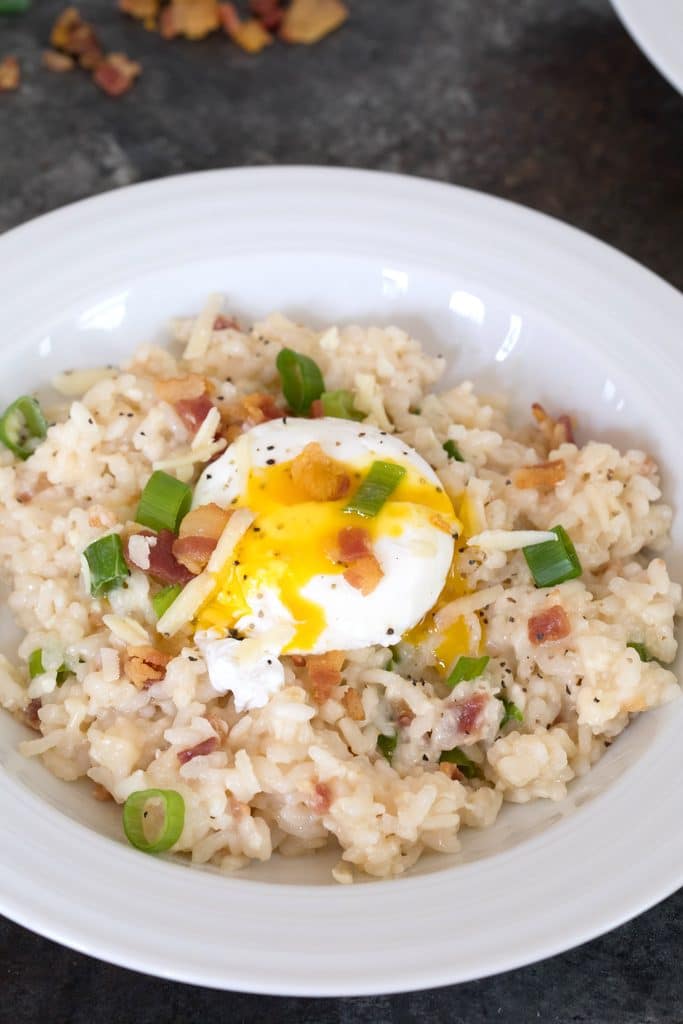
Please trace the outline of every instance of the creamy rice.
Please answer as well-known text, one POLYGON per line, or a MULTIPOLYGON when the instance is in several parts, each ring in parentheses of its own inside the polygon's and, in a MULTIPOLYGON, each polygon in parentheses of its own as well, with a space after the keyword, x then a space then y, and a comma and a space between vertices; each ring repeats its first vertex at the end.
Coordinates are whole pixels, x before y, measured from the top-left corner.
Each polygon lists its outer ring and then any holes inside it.
POLYGON ((425 850, 455 852, 460 828, 492 825, 504 800, 562 799, 572 778, 586 773, 636 714, 672 700, 679 692, 675 675, 665 667, 676 655, 674 623, 682 595, 659 554, 667 544, 672 511, 661 500, 658 468, 647 454, 595 442, 573 443, 567 423, 537 412, 538 423, 515 431, 500 397, 478 397, 467 380, 445 393, 436 389, 445 365, 398 328, 331 327, 320 333, 275 314, 245 332, 217 315, 214 305, 194 332, 192 319, 175 321, 170 350, 144 345, 120 372, 63 374, 48 436, 25 463, 0 453, 0 491, 4 511, 0 558, 11 587, 9 606, 25 633, 15 663, 0 664, 0 702, 39 732, 20 745, 25 756, 41 756, 48 769, 63 780, 92 779, 98 797, 122 803, 136 790, 175 789, 185 801, 185 824, 173 850, 229 871, 275 853, 293 856, 336 842, 342 858, 333 875, 340 882, 352 881, 354 870, 385 878, 405 872, 425 850), (449 689, 435 665, 434 634, 416 634, 390 651, 385 645, 346 652, 340 680, 320 704, 314 697, 305 660, 283 656, 285 683, 262 707, 237 713, 231 693, 221 696, 209 687, 205 662, 188 629, 169 639, 158 637, 151 597, 160 587, 147 575, 142 548, 126 585, 99 598, 89 596, 82 552, 106 533, 129 534, 140 494, 155 467, 191 484, 218 449, 210 429, 189 430, 173 404, 158 399, 154 382, 196 373, 210 382, 213 404, 223 412, 254 391, 282 400, 275 358, 283 345, 314 358, 329 389, 350 389, 367 422, 396 435, 432 464, 467 529, 456 543, 455 563, 467 590, 436 613, 445 635, 457 622, 467 644, 457 653, 490 656, 482 675, 449 689), (580 577, 550 588, 537 588, 512 531, 546 531, 560 523, 570 535, 584 571, 580 577), (150 644, 170 655, 163 679, 142 687, 126 674, 128 648, 150 644), (551 642, 533 642, 528 621, 558 606, 568 621, 569 634, 551 642), (520 469, 549 461, 563 463, 563 478, 552 487, 518 487, 520 469), (389 760, 378 748, 378 737, 397 734, 397 746, 389 760), (39 648, 44 671, 29 679, 27 661, 39 648), (439 758, 455 746, 466 757, 460 768, 439 758), (465 461, 451 459, 442 445, 451 440, 465 461), (179 757, 207 741, 209 753, 179 757), (652 660, 643 660, 630 643, 641 644, 652 660), (71 673, 60 686, 56 676, 62 665, 71 673), (472 720, 463 726, 463 708, 473 709, 472 720), (504 724, 505 706, 515 712, 504 724))

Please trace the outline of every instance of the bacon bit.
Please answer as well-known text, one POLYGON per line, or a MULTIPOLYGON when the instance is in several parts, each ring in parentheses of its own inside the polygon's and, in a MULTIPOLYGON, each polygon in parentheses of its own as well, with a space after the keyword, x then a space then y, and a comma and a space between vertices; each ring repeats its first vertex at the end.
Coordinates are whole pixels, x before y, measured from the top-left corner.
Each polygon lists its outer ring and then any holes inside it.
POLYGON ((571 625, 564 608, 560 605, 554 605, 531 617, 528 621, 528 639, 535 646, 566 638, 571 632, 571 625))
POLYGON ((263 25, 268 31, 273 32, 277 31, 281 23, 285 13, 279 5, 279 0, 249 0, 249 8, 251 12, 263 25))
POLYGON ((559 416, 556 420, 551 417, 540 403, 533 403, 531 407, 534 418, 549 444, 553 448, 564 442, 575 443, 572 419, 566 414, 559 416))
POLYGON ((159 399, 172 405, 181 400, 190 400, 198 398, 207 392, 207 382, 205 378, 197 374, 189 374, 181 377, 158 380, 154 384, 155 393, 159 399))
POLYGON ((161 36, 166 40, 174 39, 180 32, 180 30, 173 7, 170 4, 162 8, 159 23, 159 29, 161 36))
POLYGON ((439 770, 446 775, 452 780, 463 782, 465 778, 457 765, 451 763, 443 762, 439 764, 439 770))
POLYGON ((489 699, 488 694, 483 692, 475 692, 465 699, 453 705, 452 712, 455 717, 456 728, 462 733, 468 735, 477 728, 480 723, 484 710, 489 699))
POLYGON ((217 539, 203 536, 185 536, 174 541, 172 548, 173 555, 181 565, 185 566, 194 576, 198 575, 206 566, 217 544, 217 539))
POLYGON ((127 646, 123 661, 124 672, 131 682, 139 689, 146 688, 164 679, 166 672, 166 666, 171 659, 171 655, 164 653, 149 645, 127 646))
POLYGON ((211 538, 217 541, 220 537, 232 514, 231 510, 222 508, 213 502, 195 508, 186 515, 180 523, 179 538, 192 537, 200 537, 211 538))
POLYGON ((187 39, 197 40, 202 39, 220 27, 220 21, 218 7, 216 0, 172 0, 172 2, 162 10, 160 22, 160 30, 163 37, 168 39, 178 35, 184 35, 187 39))
POLYGON ((127 58, 125 54, 119 53, 109 53, 97 66, 93 78, 94 82, 109 96, 116 97, 122 95, 131 88, 135 79, 143 72, 140 64, 127 58))
POLYGON ((515 486, 520 489, 541 489, 546 490, 552 488, 565 479, 566 475, 566 468, 564 460, 558 459, 520 468, 515 472, 513 477, 515 486))
POLYGON ((215 318, 213 325, 213 330, 220 330, 231 329, 239 331, 240 330, 240 326, 237 320, 226 316, 222 314, 218 314, 215 318))
POLYGON ((15 56, 8 56, 0 61, 0 92, 8 92, 17 90, 19 86, 21 78, 20 64, 15 56))
POLYGON ((323 404, 321 399, 316 399, 311 403, 310 416, 312 418, 323 418, 325 414, 324 411, 323 404))
POLYGON ((54 72, 62 73, 71 70, 75 67, 75 60, 69 55, 52 49, 48 49, 43 52, 42 59, 43 66, 54 72))
POLYGON ((351 563, 372 554, 371 537, 368 531, 360 527, 346 527, 339 530, 338 539, 339 554, 342 561, 346 563, 351 563))
POLYGON ((341 26, 348 17, 348 10, 342 0, 293 0, 285 14, 280 31, 280 37, 288 43, 309 45, 315 43, 341 26))
POLYGON ((318 782, 315 787, 314 792, 310 802, 311 809, 317 814, 321 816, 329 811, 332 801, 332 794, 330 788, 324 783, 318 782))
POLYGON ((354 561, 345 571, 343 575, 345 580, 354 588, 360 590, 365 597, 373 592, 383 577, 384 573, 376 557, 372 554, 354 561))
MULTIPOLYGON (((184 584, 193 578, 193 574, 176 560, 172 550, 176 537, 170 530, 161 530, 156 535, 153 531, 141 530, 135 535, 139 535, 156 538, 156 544, 149 548, 149 569, 142 570, 159 581, 169 584, 175 583, 184 584)), ((129 537, 124 544, 124 553, 125 559, 130 568, 138 570, 142 568, 132 559, 129 548, 129 537)))
POLYGON ((205 756, 213 752, 218 746, 218 737, 211 737, 190 748, 180 751, 176 757, 182 766, 198 756, 205 756))
POLYGON ((220 20, 226 34, 244 51, 251 54, 256 54, 273 42, 273 37, 260 20, 253 18, 243 22, 238 15, 237 11, 232 3, 220 3, 218 7, 220 20))
POLYGON ((283 418, 284 410, 278 406, 271 395, 257 392, 242 397, 225 408, 221 411, 222 419, 229 429, 222 434, 227 437, 230 428, 239 427, 238 437, 241 429, 247 426, 254 426, 267 421, 283 418))
POLYGON ((113 801, 113 795, 101 784, 98 783, 94 785, 92 794, 95 800, 102 802, 113 801))
POLYGON ((311 655, 306 658, 306 663, 308 674, 312 687, 313 698, 318 705, 322 705, 330 696, 331 692, 341 682, 341 671, 345 658, 344 652, 336 651, 332 651, 319 655, 311 655))
POLYGON ((365 713, 361 698, 357 690, 350 688, 345 691, 342 697, 342 704, 350 718, 355 721, 362 721, 365 717, 365 713))
POLYGON ((40 732, 40 720, 38 712, 42 706, 41 698, 37 698, 30 701, 25 707, 22 712, 22 719, 27 726, 35 731, 40 732))
POLYGON ((296 654, 291 656, 292 663, 297 667, 304 667, 306 663, 306 658, 302 655, 296 654))
POLYGON ((324 502, 338 500, 346 494, 350 487, 350 477, 344 466, 326 454, 317 442, 310 442, 291 463, 291 474, 293 482, 311 500, 324 502))
POLYGON ((183 399, 174 403, 174 407, 180 418, 189 431, 196 433, 206 417, 213 407, 213 404, 207 395, 205 394, 196 398, 190 399, 183 399))
POLYGON ((92 25, 82 19, 77 9, 73 7, 69 7, 60 14, 53 26, 50 37, 50 42, 53 47, 77 59, 80 66, 87 70, 92 70, 98 67, 103 58, 103 52, 98 38, 92 25))
POLYGON ((397 721, 398 728, 406 728, 411 724, 415 717, 414 713, 406 702, 402 700, 399 710, 397 721))
POLYGON ((159 14, 160 0, 119 0, 118 4, 119 10, 131 16, 136 19, 144 22, 146 26, 150 27, 154 25, 159 14))

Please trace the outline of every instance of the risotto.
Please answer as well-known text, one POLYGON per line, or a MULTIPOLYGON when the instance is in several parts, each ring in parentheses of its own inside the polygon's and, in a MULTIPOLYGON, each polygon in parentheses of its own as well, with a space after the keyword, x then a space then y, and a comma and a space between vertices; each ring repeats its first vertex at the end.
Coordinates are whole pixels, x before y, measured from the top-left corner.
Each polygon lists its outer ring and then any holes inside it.
POLYGON ((491 826, 505 801, 561 800, 571 779, 588 771, 635 715, 676 698, 674 621, 682 595, 659 554, 667 543, 672 511, 661 500, 658 468, 649 454, 575 437, 571 417, 535 405, 524 429, 512 425, 501 396, 477 396, 470 381, 439 392, 444 359, 427 355, 402 329, 344 326, 315 331, 275 314, 245 331, 213 296, 197 318, 176 320, 169 349, 145 345, 120 369, 75 370, 59 375, 53 407, 25 396, 12 403, 0 422, 3 523, 0 552, 12 612, 25 633, 15 660, 0 662, 0 702, 34 731, 20 746, 62 780, 90 779, 93 797, 121 804, 122 829, 134 847, 152 853, 168 850, 228 871, 279 854, 295 857, 334 843, 340 854, 333 878, 348 883, 359 872, 388 878, 408 870, 424 851, 457 851, 459 829, 491 826))

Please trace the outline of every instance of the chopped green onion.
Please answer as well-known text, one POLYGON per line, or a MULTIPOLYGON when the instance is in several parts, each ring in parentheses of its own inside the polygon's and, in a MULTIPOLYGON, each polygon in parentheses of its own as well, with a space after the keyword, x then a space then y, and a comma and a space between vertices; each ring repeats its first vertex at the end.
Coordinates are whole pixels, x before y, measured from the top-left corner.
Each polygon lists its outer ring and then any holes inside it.
POLYGON ((183 797, 176 790, 149 789, 134 792, 126 800, 123 807, 123 829, 128 840, 135 848, 148 853, 156 853, 168 850, 177 842, 183 830, 185 815, 185 805, 183 797))
POLYGON ((551 587, 580 576, 582 572, 582 568, 572 541, 562 526, 557 526, 552 528, 558 539, 546 541, 528 546, 522 549, 529 568, 533 576, 536 587, 551 587))
POLYGON ((8 407, 0 419, 0 441, 18 457, 23 460, 28 459, 40 442, 47 434, 47 424, 36 398, 28 396, 21 396, 8 407))
POLYGON ((174 584, 164 588, 152 597, 152 604, 157 619, 160 619, 165 612, 171 605, 182 591, 182 586, 178 584, 174 584))
POLYGON ((649 662, 657 660, 649 653, 646 647, 643 643, 635 642, 628 642, 626 646, 635 650, 642 662, 649 662))
MULTIPOLYGON (((29 655, 28 664, 29 675, 31 679, 45 672, 42 660, 42 649, 36 649, 29 655)), ((56 683, 58 687, 62 685, 71 673, 64 662, 57 670, 56 675, 56 683)))
POLYGON ((30 6, 31 0, 0 0, 0 15, 21 13, 27 10, 30 6))
POLYGON ((447 454, 450 459, 460 462, 466 461, 457 446, 452 440, 448 440, 442 445, 443 449, 447 454))
POLYGON ((366 418, 365 414, 356 409, 354 405, 354 397, 351 391, 345 390, 337 390, 333 391, 326 391, 321 395, 321 399, 323 411, 326 416, 360 421, 366 418))
POLYGON ((476 764, 465 754, 457 747, 447 751, 442 751, 439 760, 440 763, 451 763, 457 765, 466 778, 471 779, 475 777, 479 774, 479 770, 476 764))
POLYGON ((93 596, 99 596, 120 585, 130 573, 125 561, 121 539, 118 534, 109 534, 93 542, 85 549, 84 553, 90 572, 90 591, 93 596))
POLYGON ((297 415, 307 415, 310 411, 312 402, 321 397, 325 389, 324 381, 320 370, 315 361, 288 348, 284 348, 279 353, 276 360, 276 366, 280 376, 283 393, 290 409, 297 415))
POLYGON ((406 475, 406 468, 397 464, 381 461, 374 461, 352 500, 344 508, 344 512, 353 512, 366 517, 371 517, 376 515, 399 484, 406 475))
POLYGON ((523 722, 523 713, 519 707, 514 702, 510 701, 505 698, 501 698, 504 708, 504 715, 500 725, 501 730, 505 726, 512 720, 523 722))
POLYGON ((400 654, 398 645, 394 645, 389 648, 391 655, 385 666, 385 671, 389 671, 393 670, 395 666, 397 666, 400 660, 400 654))
POLYGON ((460 682, 473 680, 481 675, 485 669, 489 661, 489 656, 483 656, 478 658, 474 658, 466 656, 460 656, 453 670, 446 681, 446 685, 452 688, 459 684, 460 682))
POLYGON ((156 531, 167 529, 176 534, 181 521, 189 510, 192 498, 192 490, 188 485, 162 471, 158 470, 151 475, 141 495, 136 514, 136 521, 156 531))
POLYGON ((388 762, 392 763, 392 758, 397 746, 398 738, 397 734, 392 735, 379 735, 377 741, 377 747, 388 762))

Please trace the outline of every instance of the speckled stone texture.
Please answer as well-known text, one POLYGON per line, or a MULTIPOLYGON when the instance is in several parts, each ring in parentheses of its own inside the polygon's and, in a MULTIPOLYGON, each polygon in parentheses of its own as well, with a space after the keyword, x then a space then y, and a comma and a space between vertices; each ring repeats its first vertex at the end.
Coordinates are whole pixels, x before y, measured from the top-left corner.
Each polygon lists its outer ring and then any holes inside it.
MULTIPOLYGON (((199 44, 165 42, 118 14, 114 0, 82 0, 79 9, 96 23, 108 49, 122 50, 143 63, 143 75, 131 93, 119 100, 108 99, 80 72, 57 77, 39 65, 52 21, 67 0, 36 0, 29 15, 0 19, 0 55, 17 54, 25 78, 20 93, 0 97, 0 231, 72 200, 137 181, 189 170, 246 164, 303 163, 359 166, 429 176, 510 198, 568 221, 617 246, 679 287, 683 287, 683 101, 640 54, 604 0, 351 0, 352 18, 340 32, 311 50, 275 47, 256 58, 244 55, 219 36, 199 44)), ((182 1024, 211 1021, 384 1022, 595 1024, 670 1024, 681 1021, 682 893, 610 935, 564 955, 494 979, 419 994, 373 999, 308 1001, 223 994, 155 980, 89 960, 0 920, 0 1022, 182 1024)), ((454 931, 458 929, 457 907, 451 909, 454 931)))

